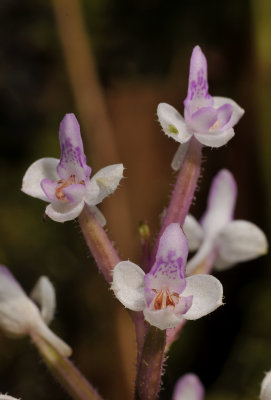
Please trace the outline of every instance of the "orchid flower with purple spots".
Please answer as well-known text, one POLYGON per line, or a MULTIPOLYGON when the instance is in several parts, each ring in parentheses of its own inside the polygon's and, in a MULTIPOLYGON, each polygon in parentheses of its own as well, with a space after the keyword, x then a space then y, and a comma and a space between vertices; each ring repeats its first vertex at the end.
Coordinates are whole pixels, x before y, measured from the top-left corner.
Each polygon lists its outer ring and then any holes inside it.
POLYGON ((237 263, 250 260, 266 253, 268 248, 268 243, 265 234, 254 224, 250 222, 242 220, 233 220, 233 216, 237 194, 237 186, 233 176, 228 170, 222 169, 215 177, 212 183, 210 190, 207 209, 199 223, 190 215, 187 216, 183 228, 188 240, 188 244, 191 251, 199 250, 191 260, 187 263, 187 273, 191 274, 212 252, 214 256, 214 268, 220 270, 229 268, 237 263))
POLYGON ((207 68, 207 62, 205 56, 198 45, 193 50, 190 63, 190 71, 187 97, 184 102, 184 119, 175 108, 166 103, 159 103, 157 111, 158 119, 166 135, 167 135, 184 146, 180 146, 172 162, 172 168, 176 170, 179 169, 181 162, 187 148, 187 144, 193 136, 201 143, 206 146, 215 147, 220 147, 227 143, 234 135, 233 127, 243 115, 244 110, 231 99, 222 97, 212 97, 208 91, 207 68))
POLYGON ((173 396, 172 400, 203 400, 205 395, 205 391, 203 386, 197 375, 190 373, 183 375, 177 382, 174 388, 173 396))
POLYGON ((119 301, 126 307, 134 311, 143 311, 146 321, 162 330, 175 327, 184 319, 190 320, 194 320, 206 315, 214 310, 222 304, 222 295, 223 289, 221 284, 215 277, 207 275, 197 275, 185 278, 185 271, 188 252, 188 247, 186 238, 178 223, 172 223, 165 230, 160 240, 155 262, 149 273, 145 274, 139 266, 129 261, 123 261, 117 264, 113 271, 113 279, 112 288, 119 301))
POLYGON ((63 222, 71 220, 79 216, 86 203, 103 226, 106 223, 101 212, 95 206, 110 194, 114 192, 123 176, 123 164, 110 165, 102 169, 90 179, 91 169, 87 164, 80 132, 80 127, 74 114, 66 114, 60 124, 59 135, 61 150, 61 156, 60 160, 53 158, 42 158, 33 163, 28 169, 23 179, 22 191, 29 195, 51 203, 46 208, 45 212, 53 220, 59 222, 63 222))

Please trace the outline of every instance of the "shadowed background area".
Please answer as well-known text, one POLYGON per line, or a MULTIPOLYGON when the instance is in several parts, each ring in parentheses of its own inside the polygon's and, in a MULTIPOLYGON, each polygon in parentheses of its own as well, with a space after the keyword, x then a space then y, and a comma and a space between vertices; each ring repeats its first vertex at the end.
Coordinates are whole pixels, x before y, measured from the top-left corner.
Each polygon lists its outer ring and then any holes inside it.
MULTIPOLYGON (((54 0, 47 2, 40 0, 2 0, 0 6, 0 133, 1 137, 0 160, 0 262, 8 266, 28 293, 40 275, 47 275, 55 285, 58 302, 56 317, 51 327, 72 346, 74 362, 106 399, 131 399, 136 358, 133 328, 128 316, 112 295, 89 254, 76 221, 59 224, 43 217, 45 204, 20 192, 22 176, 29 164, 41 157, 59 157, 58 126, 65 113, 74 111, 80 123, 88 161, 94 172, 111 163, 122 162, 126 168, 125 177, 116 193, 104 202, 101 208, 106 216, 108 232, 120 253, 120 258, 140 263, 139 221, 148 221, 154 239, 159 227, 160 215, 167 203, 175 178, 169 164, 178 145, 163 134, 157 121, 156 109, 159 102, 168 102, 182 111, 187 88, 189 61, 193 47, 199 43, 208 60, 210 94, 234 98, 247 112, 235 129, 236 135, 228 145, 218 150, 205 149, 201 177, 192 210, 198 218, 204 210, 210 181, 220 168, 229 168, 233 173, 240 188, 235 217, 252 221, 268 232, 270 227, 271 159, 270 155, 271 59, 270 27, 271 7, 268 0, 229 0, 225 2, 193 0, 164 1, 54 0)), ((179 340, 170 351, 161 399, 169 399, 178 376, 188 372, 196 372, 205 385, 209 399, 252 399, 257 397, 263 373, 271 368, 271 307, 269 258, 265 257, 239 266, 217 275, 224 285, 225 305, 213 314, 186 325, 179 340)), ((60 400, 68 398, 40 361, 36 351, 27 339, 11 340, 0 333, 0 391, 29 400, 60 400)))

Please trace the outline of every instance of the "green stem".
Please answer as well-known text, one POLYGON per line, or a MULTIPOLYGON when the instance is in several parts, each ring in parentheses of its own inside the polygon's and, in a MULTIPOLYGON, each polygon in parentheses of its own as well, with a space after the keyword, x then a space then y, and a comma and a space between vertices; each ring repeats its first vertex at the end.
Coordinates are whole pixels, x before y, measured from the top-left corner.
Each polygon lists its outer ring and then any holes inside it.
POLYGON ((102 400, 102 398, 91 385, 75 366, 73 365, 71 361, 59 354, 51 345, 38 335, 31 331, 31 337, 39 352, 52 374, 55 378, 63 387, 71 397, 75 400, 102 400))
POLYGON ((160 390, 161 382, 161 378, 163 371, 163 365, 166 340, 166 330, 162 330, 150 325, 147 330, 147 331, 141 357, 138 368, 135 386, 135 400, 155 400, 160 390))
POLYGON ((88 247, 92 254, 100 270, 103 274, 105 279, 109 284, 112 280, 112 272, 115 266, 120 260, 118 255, 113 245, 105 231, 96 219, 94 215, 90 211, 87 206, 85 206, 79 217, 79 223, 86 242, 88 247))

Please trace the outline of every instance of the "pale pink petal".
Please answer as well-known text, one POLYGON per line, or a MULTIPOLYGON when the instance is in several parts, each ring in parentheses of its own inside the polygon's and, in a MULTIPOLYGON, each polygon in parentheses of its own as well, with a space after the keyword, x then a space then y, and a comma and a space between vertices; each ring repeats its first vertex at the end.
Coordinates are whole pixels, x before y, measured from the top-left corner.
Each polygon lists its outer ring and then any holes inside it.
POLYGON ((201 107, 200 109, 190 116, 186 116, 186 121, 189 126, 194 132, 195 133, 205 133, 209 132, 210 128, 215 124, 218 118, 218 111, 211 107, 201 107))
POLYGON ((231 117, 227 125, 228 128, 233 127, 234 127, 243 115, 244 113, 244 109, 241 108, 236 102, 229 98, 213 96, 214 102, 214 107, 217 108, 217 109, 226 104, 230 104, 233 108, 233 112, 231 117))
POLYGON ((186 374, 179 379, 176 384, 174 390, 173 396, 173 400, 203 400, 204 398, 204 388, 201 382, 197 376, 193 374, 189 373, 191 374, 186 374))

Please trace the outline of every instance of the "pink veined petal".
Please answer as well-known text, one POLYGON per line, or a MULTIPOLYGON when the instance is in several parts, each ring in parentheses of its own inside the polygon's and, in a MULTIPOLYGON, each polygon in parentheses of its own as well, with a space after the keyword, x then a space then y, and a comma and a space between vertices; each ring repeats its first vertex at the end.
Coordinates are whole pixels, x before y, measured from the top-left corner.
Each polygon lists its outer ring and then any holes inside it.
POLYGON ((57 181, 59 179, 57 173, 57 166, 60 160, 53 158, 42 158, 33 163, 27 170, 23 178, 22 188, 21 190, 25 193, 31 196, 48 202, 49 200, 45 194, 41 187, 41 181, 44 179, 48 179, 53 181, 57 181))
POLYGON ((57 171, 60 178, 65 180, 69 178, 71 175, 75 175, 78 181, 85 180, 83 181, 88 181, 91 172, 91 168, 86 164, 86 157, 84 153, 83 145, 80 131, 80 127, 76 118, 74 114, 66 114, 60 124, 59 133, 59 137, 61 149, 61 158, 57 168, 57 171))
POLYGON ((237 194, 237 186, 234 178, 230 171, 223 169, 216 175, 212 182, 211 187, 209 193, 207 205, 207 209, 201 220, 201 224, 205 234, 215 236, 228 222, 232 220, 234 211, 237 194))
POLYGON ((70 203, 77 203, 81 201, 82 201, 83 198, 86 191, 86 189, 85 185, 81 184, 73 184, 69 186, 62 189, 63 192, 67 199, 70 203))
POLYGON ((197 376, 193 374, 189 373, 190 374, 186 374, 179 379, 176 384, 174 390, 173 396, 173 400, 203 400, 204 398, 204 388, 201 382, 197 376))
POLYGON ((72 220, 78 217, 80 214, 84 206, 84 202, 82 199, 82 201, 76 204, 70 203, 64 203, 60 201, 49 204, 46 208, 45 213, 53 220, 57 222, 64 222, 72 220))
POLYGON ((182 295, 186 297, 189 296, 193 296, 193 300, 191 306, 183 317, 188 320, 195 320, 200 318, 208 314, 213 311, 217 308, 222 305, 223 288, 219 280, 210 275, 198 274, 188 277, 186 280, 186 287, 182 295))
POLYGON ((234 131, 231 127, 230 129, 221 131, 217 131, 206 133, 195 133, 195 136, 198 141, 204 145, 210 147, 217 148, 222 146, 226 144, 234 135, 234 131))
POLYGON ((115 295, 120 302, 126 307, 134 311, 141 311, 145 308, 144 285, 144 271, 140 267, 133 263, 129 261, 122 261, 116 265, 113 271, 113 276, 112 289, 115 295))
POLYGON ((207 65, 206 57, 201 50, 199 46, 195 46, 193 50, 190 62, 189 82, 188 87, 188 91, 187 96, 184 102, 185 107, 189 113, 189 114, 193 114, 196 110, 202 107, 207 107, 213 105, 213 98, 209 95, 208 90, 207 65))
POLYGON ((145 277, 145 283, 147 288, 159 290, 164 286, 167 286, 171 291, 175 291, 180 294, 185 285, 185 269, 188 252, 187 240, 183 232, 178 223, 171 223, 165 230, 160 239, 158 250, 156 256, 156 260, 149 273, 145 277))
POLYGON ((49 179, 43 179, 40 183, 40 185, 43 191, 47 197, 47 201, 51 201, 55 200, 55 194, 57 186, 57 182, 49 179))
POLYGON ((165 134, 170 137, 176 141, 180 143, 185 143, 190 140, 192 136, 186 124, 184 119, 175 108, 166 103, 160 103, 157 109, 157 113, 158 119, 162 127, 165 134))
POLYGON ((211 127, 216 123, 218 116, 217 110, 211 107, 201 107, 200 109, 193 114, 189 116, 186 116, 186 121, 196 134, 197 132, 202 133, 208 132, 211 127))
POLYGON ((231 119, 233 112, 233 106, 230 104, 224 104, 219 108, 217 109, 218 117, 217 123, 218 129, 214 126, 213 132, 214 131, 224 131, 226 126, 228 126, 228 124, 231 119))
POLYGON ((231 117, 229 121, 225 127, 223 128, 226 129, 227 129, 235 126, 240 119, 243 115, 245 111, 239 106, 236 102, 229 98, 215 96, 213 97, 214 101, 214 107, 217 108, 217 109, 226 104, 230 104, 233 108, 233 112, 231 117))
POLYGON ((168 308, 157 310, 153 310, 147 307, 143 309, 143 312, 144 316, 147 322, 148 322, 152 325, 162 330, 175 327, 180 324, 180 323, 183 319, 183 315, 177 315, 174 311, 173 309, 168 308))

